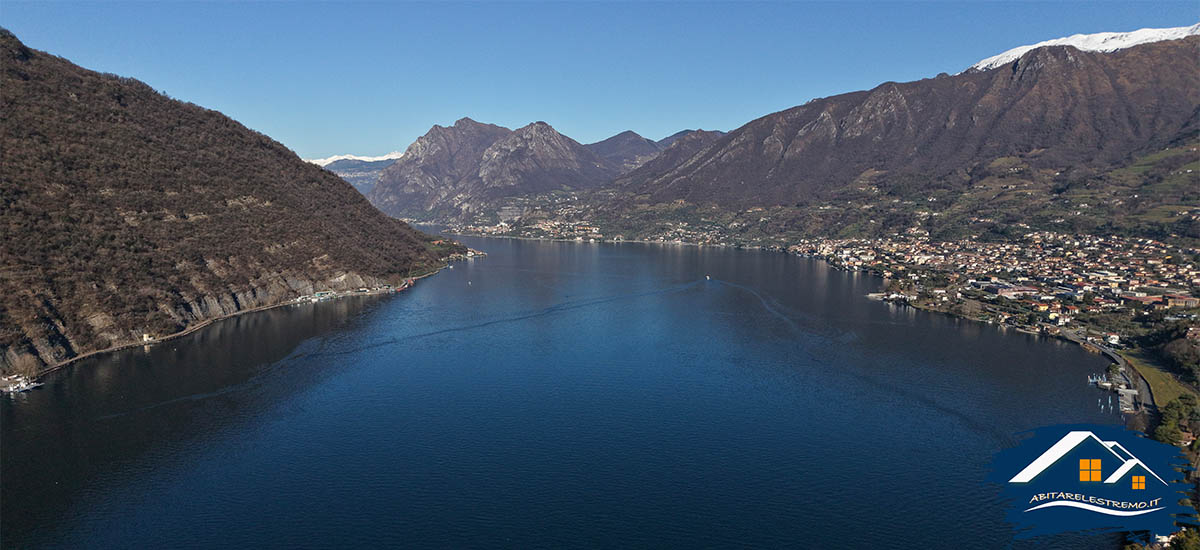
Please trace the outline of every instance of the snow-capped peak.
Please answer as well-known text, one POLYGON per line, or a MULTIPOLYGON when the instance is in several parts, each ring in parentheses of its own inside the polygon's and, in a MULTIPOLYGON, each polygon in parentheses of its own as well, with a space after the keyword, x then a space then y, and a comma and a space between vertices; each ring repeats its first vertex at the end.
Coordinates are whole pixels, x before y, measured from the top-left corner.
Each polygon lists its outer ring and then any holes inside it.
POLYGON ((355 160, 367 162, 371 162, 396 159, 400 158, 404 154, 403 151, 394 151, 381 156, 361 156, 346 154, 342 155, 338 155, 317 159, 304 159, 306 161, 323 167, 334 162, 341 160, 355 160))
POLYGON ((996 68, 1015 61, 1028 51, 1045 46, 1069 45, 1084 51, 1110 52, 1142 44, 1160 41, 1180 39, 1192 35, 1200 35, 1200 23, 1189 27, 1163 28, 1158 29, 1146 28, 1128 32, 1106 32, 1091 34, 1078 34, 1067 37, 1044 41, 1036 44, 1017 47, 995 56, 984 59, 967 69, 984 70, 996 68))

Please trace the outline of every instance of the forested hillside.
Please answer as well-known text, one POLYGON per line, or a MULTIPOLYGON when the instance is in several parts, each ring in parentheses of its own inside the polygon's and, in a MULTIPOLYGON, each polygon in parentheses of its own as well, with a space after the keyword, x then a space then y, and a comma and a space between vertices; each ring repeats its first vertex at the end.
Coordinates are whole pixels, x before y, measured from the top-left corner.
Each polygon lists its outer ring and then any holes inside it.
POLYGON ((433 245, 433 238, 379 212, 346 182, 317 166, 304 162, 284 146, 217 112, 171 99, 136 80, 86 70, 58 57, 25 47, 12 33, 0 29, 0 103, 2 142, 0 149, 0 228, 0 369, 31 371, 92 350, 172 333, 203 320, 282 301, 320 289, 346 289, 392 282, 435 268, 451 249, 433 245))

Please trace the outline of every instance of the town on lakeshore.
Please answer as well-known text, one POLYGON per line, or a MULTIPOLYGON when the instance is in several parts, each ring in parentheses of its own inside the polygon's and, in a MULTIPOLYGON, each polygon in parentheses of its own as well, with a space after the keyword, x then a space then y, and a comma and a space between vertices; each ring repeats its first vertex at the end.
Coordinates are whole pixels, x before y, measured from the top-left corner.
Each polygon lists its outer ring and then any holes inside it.
MULTIPOLYGON (((1120 394, 1122 411, 1134 414, 1182 395, 1197 395, 1200 368, 1193 358, 1143 349, 1180 339, 1200 344, 1200 247, 1169 243, 1147 238, 1066 234, 1033 230, 1012 241, 984 241, 972 238, 942 241, 931 240, 927 232, 916 227, 886 238, 798 238, 791 242, 744 242, 716 230, 695 232, 682 222, 675 229, 643 238, 638 242, 773 250, 822 259, 838 269, 875 273, 887 280, 886 292, 868 296, 1036 334, 1044 334, 1075 342, 1113 359, 1111 370, 1093 381, 1120 394)), ((452 233, 592 242, 626 242, 624 235, 608 236, 599 223, 570 221, 574 208, 565 209, 566 219, 542 219, 530 224, 452 225, 452 233)), ((1176 441, 1187 446, 1195 436, 1183 431, 1176 441)), ((1146 426, 1139 417, 1136 425, 1146 426)))
POLYGON ((278 3, 101 3, 6 1, 0 28, 0 479, 0 548, 286 547, 965 548, 1027 547, 1200 550, 1200 55, 1197 1, 1011 3, 592 2, 278 3))

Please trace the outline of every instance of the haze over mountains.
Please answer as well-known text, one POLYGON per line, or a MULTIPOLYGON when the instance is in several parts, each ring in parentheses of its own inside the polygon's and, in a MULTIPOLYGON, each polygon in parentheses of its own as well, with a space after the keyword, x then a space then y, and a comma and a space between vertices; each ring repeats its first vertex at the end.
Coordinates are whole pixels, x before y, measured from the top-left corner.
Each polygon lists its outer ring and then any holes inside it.
POLYGON ((366 163, 373 163, 389 161, 393 161, 399 158, 403 155, 403 151, 394 151, 385 155, 373 156, 364 156, 349 154, 344 154, 336 155, 324 158, 312 159, 305 159, 306 161, 324 167, 328 167, 346 161, 366 163))
MULTIPOLYGON (((1135 191, 1122 198, 1106 174, 1165 147, 1196 139, 1200 113, 1200 25, 1192 27, 1069 37, 1048 46, 1018 48, 987 60, 964 73, 904 83, 887 82, 873 89, 822 98, 754 120, 728 133, 684 132, 655 143, 629 131, 585 147, 541 124, 546 140, 519 140, 522 145, 488 150, 510 131, 495 126, 492 133, 472 141, 465 132, 437 127, 385 173, 369 198, 386 213, 409 218, 443 221, 495 222, 499 210, 516 208, 539 217, 549 216, 554 201, 577 200, 584 211, 602 212, 610 221, 631 212, 677 204, 731 211, 755 207, 800 209, 850 199, 868 204, 883 199, 909 203, 942 195, 938 207, 957 217, 978 207, 1012 223, 1038 223, 1071 200, 1064 192, 1086 188, 1110 209, 1090 212, 1111 218, 1130 208, 1178 207, 1181 217, 1200 200, 1177 185, 1145 190, 1153 205, 1135 191), (1035 204, 1046 208, 1021 208, 1008 189, 1024 186, 1035 204), (464 151, 462 155, 437 155, 422 143, 435 134, 448 151, 464 151), (546 199, 551 192, 574 193, 570 198, 546 199)), ((832 234, 869 221, 856 215, 834 219, 813 210, 786 214, 812 234, 832 234)), ((911 210, 870 222, 876 231, 914 224, 911 210)), ((1194 223, 1183 218, 1167 220, 1151 231, 1200 233, 1194 223)), ((1078 220, 1066 222, 1065 229, 1100 225, 1078 220)), ((1182 156, 1170 163, 1191 162, 1182 156)), ((1131 190, 1122 182, 1120 193, 1131 190)))
POLYGON ((382 170, 393 163, 403 155, 403 151, 394 151, 388 154, 377 156, 362 156, 350 154, 343 154, 317 159, 305 159, 306 161, 320 166, 341 177, 348 182, 364 195, 370 192, 381 175, 382 170))
POLYGON ((357 158, 345 158, 333 161, 323 165, 325 169, 337 175, 352 185, 361 193, 367 195, 374 187, 385 168, 393 164, 399 156, 395 157, 382 160, 361 160, 357 158))
POLYGON ((434 245, 433 238, 379 212, 340 178, 302 160, 284 146, 218 113, 168 98, 137 80, 89 71, 53 55, 27 48, 11 33, 0 28, 0 100, 2 140, 0 200, 4 238, 0 240, 0 290, 7 299, 0 302, 0 371, 30 371, 94 350, 141 341, 144 333, 160 337, 210 319, 327 289, 344 290, 401 282, 406 276, 435 268, 455 245, 434 245))

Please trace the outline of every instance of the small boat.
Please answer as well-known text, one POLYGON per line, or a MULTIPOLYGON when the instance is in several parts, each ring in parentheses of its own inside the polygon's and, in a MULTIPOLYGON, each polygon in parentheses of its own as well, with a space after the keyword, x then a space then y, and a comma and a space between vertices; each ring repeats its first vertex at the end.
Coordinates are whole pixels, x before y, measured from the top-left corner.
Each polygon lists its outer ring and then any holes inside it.
POLYGON ((706 276, 706 280, 711 280, 711 276, 707 275, 706 276))

